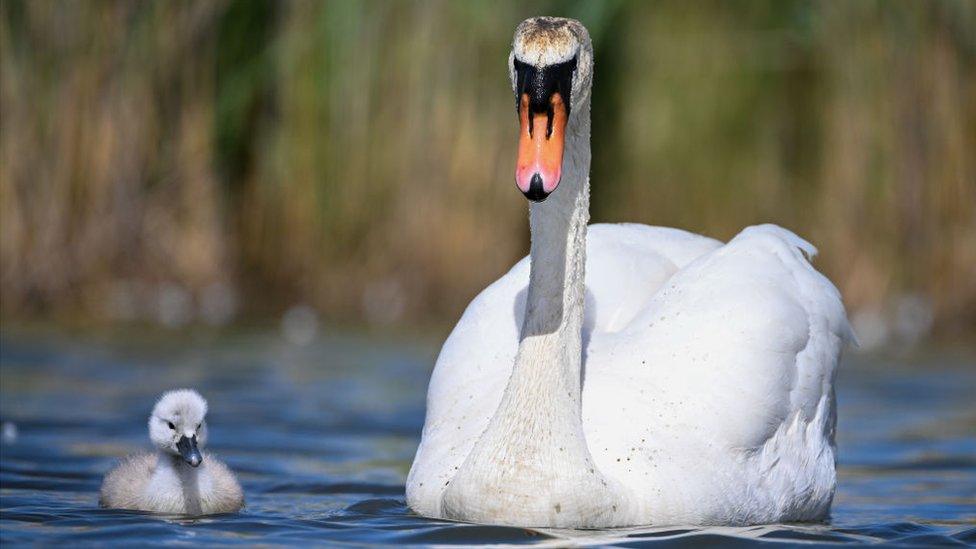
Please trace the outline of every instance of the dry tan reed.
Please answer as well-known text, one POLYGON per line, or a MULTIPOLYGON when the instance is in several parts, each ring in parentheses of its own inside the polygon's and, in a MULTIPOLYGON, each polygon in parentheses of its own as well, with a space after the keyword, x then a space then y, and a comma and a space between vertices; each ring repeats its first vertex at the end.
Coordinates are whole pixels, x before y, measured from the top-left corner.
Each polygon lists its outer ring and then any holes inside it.
POLYGON ((0 3, 0 293, 4 318, 77 314, 96 319, 190 320, 215 302, 251 314, 277 313, 292 303, 309 302, 329 317, 377 322, 451 320, 482 286, 500 275, 527 249, 526 206, 512 185, 515 121, 505 62, 510 34, 519 19, 542 12, 576 16, 590 27, 597 52, 594 122, 593 219, 672 225, 726 239, 748 224, 772 220, 804 234, 822 250, 817 264, 839 284, 851 309, 894 318, 909 295, 909 313, 932 316, 944 330, 972 330, 976 317, 976 9, 970 1, 805 3, 801 2, 512 2, 5 2, 0 3))

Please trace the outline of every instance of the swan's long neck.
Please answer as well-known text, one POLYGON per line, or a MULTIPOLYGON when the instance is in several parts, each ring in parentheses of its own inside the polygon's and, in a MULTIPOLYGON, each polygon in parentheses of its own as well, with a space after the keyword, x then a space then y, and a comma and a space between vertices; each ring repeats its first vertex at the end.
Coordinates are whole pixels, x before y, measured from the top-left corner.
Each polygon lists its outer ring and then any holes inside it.
POLYGON ((521 331, 519 349, 507 392, 517 394, 520 398, 511 402, 517 414, 534 414, 539 411, 524 405, 526 393, 538 394, 543 386, 563 388, 552 403, 553 418, 574 425, 580 424, 581 354, 581 333, 584 311, 585 247, 589 208, 590 128, 588 102, 578 108, 575 123, 567 131, 563 177, 558 189, 544 202, 530 204, 531 267, 525 314, 521 331))
POLYGON ((442 503, 445 516, 469 521, 549 526, 612 525, 621 501, 618 486, 602 476, 594 464, 584 436, 581 413, 581 357, 586 241, 589 200, 590 135, 589 100, 576 107, 567 131, 561 184, 545 202, 530 205, 531 249, 531 271, 524 319, 515 363, 500 404, 484 432, 445 491, 442 503))

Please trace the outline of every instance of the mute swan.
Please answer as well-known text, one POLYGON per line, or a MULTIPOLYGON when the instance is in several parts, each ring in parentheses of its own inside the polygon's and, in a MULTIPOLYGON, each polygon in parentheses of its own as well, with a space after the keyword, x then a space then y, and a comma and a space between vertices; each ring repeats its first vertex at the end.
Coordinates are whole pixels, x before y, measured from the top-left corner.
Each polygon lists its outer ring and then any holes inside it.
POLYGON ((524 21, 517 28, 508 64, 521 126, 515 182, 530 201, 531 253, 473 300, 443 346, 430 381, 423 437, 406 482, 408 505, 421 515, 474 522, 537 527, 605 527, 634 525, 717 524, 732 525, 825 519, 835 488, 835 410, 833 380, 842 347, 853 337, 838 290, 807 261, 816 248, 785 229, 771 225, 748 227, 727 244, 679 230, 633 224, 588 226, 592 46, 586 29, 575 20, 541 17, 524 21))
POLYGON ((244 506, 243 492, 234 475, 228 467, 208 453, 202 455, 200 449, 206 444, 207 428, 205 420, 208 404, 195 390, 183 389, 166 392, 156 404, 148 421, 150 438, 159 451, 155 453, 140 453, 127 457, 107 474, 101 489, 100 503, 103 507, 177 514, 196 515, 235 512, 244 506))

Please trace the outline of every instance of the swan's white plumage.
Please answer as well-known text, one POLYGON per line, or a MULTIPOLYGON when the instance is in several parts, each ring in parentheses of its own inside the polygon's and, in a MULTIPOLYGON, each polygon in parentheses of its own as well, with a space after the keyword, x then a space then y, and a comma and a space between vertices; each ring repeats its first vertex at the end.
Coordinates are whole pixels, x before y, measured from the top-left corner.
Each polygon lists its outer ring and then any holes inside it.
MULTIPOLYGON (((631 490, 635 503, 621 524, 748 523, 820 519, 830 506, 834 483, 832 380, 841 345, 852 336, 837 289, 811 266, 804 254, 813 255, 816 249, 789 231, 772 225, 749 227, 727 244, 674 229, 628 224, 588 227, 582 413, 586 441, 599 469, 631 490)), ((471 303, 444 345, 431 378, 423 438, 407 486, 410 505, 423 515, 440 516, 442 494, 497 409, 517 352, 529 270, 527 257, 485 290, 471 303)))
POLYGON ((587 226, 589 204, 591 43, 585 28, 573 20, 535 17, 517 28, 512 56, 535 62, 538 68, 576 52, 561 181, 544 203, 530 204, 531 254, 473 300, 442 348, 430 381, 423 437, 407 481, 407 502, 425 516, 524 526, 593 527, 657 524, 742 524, 823 519, 828 514, 835 484, 833 378, 843 344, 852 337, 838 290, 809 264, 816 248, 789 231, 769 224, 747 228, 726 244, 679 230, 630 224, 587 226))

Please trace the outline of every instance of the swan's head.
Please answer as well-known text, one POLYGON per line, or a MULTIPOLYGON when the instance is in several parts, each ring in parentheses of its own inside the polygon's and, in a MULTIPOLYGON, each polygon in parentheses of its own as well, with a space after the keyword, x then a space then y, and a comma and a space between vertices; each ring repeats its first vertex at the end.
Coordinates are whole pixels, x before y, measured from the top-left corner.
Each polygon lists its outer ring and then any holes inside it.
POLYGON ((576 20, 552 17, 535 17, 524 21, 516 28, 509 66, 520 125, 520 133, 516 171, 516 183, 520 191, 530 200, 537 202, 544 200, 555 190, 561 179, 565 137, 567 129, 579 109, 589 98, 592 75, 592 46, 587 30, 576 20))
POLYGON ((197 466, 203 461, 200 449, 205 446, 207 438, 207 429, 205 418, 207 411, 207 403, 200 394, 191 389, 180 389, 164 393, 157 402, 148 421, 150 437, 154 445, 162 451, 180 457, 193 467, 197 466))

